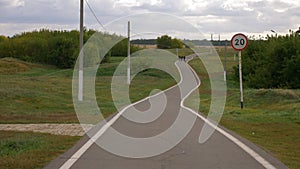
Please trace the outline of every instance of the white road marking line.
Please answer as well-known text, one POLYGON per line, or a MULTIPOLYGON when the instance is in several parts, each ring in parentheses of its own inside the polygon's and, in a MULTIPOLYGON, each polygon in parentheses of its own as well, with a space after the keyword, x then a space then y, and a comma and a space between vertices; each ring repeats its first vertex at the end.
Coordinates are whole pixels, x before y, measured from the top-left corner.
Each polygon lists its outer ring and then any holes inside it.
MULTIPOLYGON (((277 169, 273 165, 266 160, 253 150, 242 142, 224 130, 220 128, 204 117, 199 114, 199 113, 194 111, 194 110, 188 108, 192 113, 196 115, 206 123, 210 125, 211 127, 215 128, 218 132, 222 134, 238 146, 246 152, 258 162, 264 167, 267 169, 277 169)), ((188 65, 193 72, 196 76, 194 77, 197 77, 200 84, 200 80, 197 75, 197 74, 192 68, 190 65, 188 65)), ((183 106, 186 108, 188 107, 183 106)))
MULTIPOLYGON (((150 96, 147 97, 139 101, 127 106, 121 111, 117 114, 108 122, 90 139, 69 159, 59 168, 61 169, 69 169, 91 146, 108 128, 117 120, 126 109, 133 105, 135 105, 144 101, 150 98, 150 97, 154 97, 177 86, 181 83, 183 78, 181 78, 181 80, 178 84, 158 93, 154 95, 150 96)), ((227 132, 217 126, 198 113, 191 109, 183 105, 184 100, 195 90, 195 88, 187 94, 182 100, 181 103, 181 107, 183 107, 189 110, 198 117, 222 134, 246 152, 263 166, 268 169, 276 169, 276 168, 262 157, 249 147, 227 132)), ((187 64, 194 74, 197 75, 195 71, 187 64)), ((197 89, 199 87, 201 83, 199 77, 198 79, 199 85, 197 85, 197 89)), ((183 76, 182 75, 180 71, 179 72, 181 77, 183 76)), ((175 64, 177 67, 176 63, 175 64)), ((199 76, 194 76, 197 77, 199 76)))
POLYGON ((208 120, 204 117, 197 113, 193 111, 191 112, 196 115, 200 118, 206 123, 210 125, 211 127, 215 128, 218 132, 222 134, 238 146, 246 152, 258 162, 263 166, 268 169, 276 169, 275 167, 262 157, 249 147, 230 134, 224 130, 220 128, 208 120))
MULTIPOLYGON (((178 86, 178 85, 182 83, 182 79, 184 78, 181 78, 180 82, 177 84, 165 90, 153 95, 147 97, 143 99, 131 104, 127 106, 118 113, 109 121, 91 138, 76 152, 72 155, 72 157, 67 160, 60 168, 61 169, 68 169, 86 152, 88 148, 90 148, 93 143, 103 135, 106 130, 122 115, 124 111, 128 109, 128 108, 144 101, 152 97, 154 97, 167 91, 178 86)), ((178 67, 175 62, 176 67, 178 68, 178 67)))

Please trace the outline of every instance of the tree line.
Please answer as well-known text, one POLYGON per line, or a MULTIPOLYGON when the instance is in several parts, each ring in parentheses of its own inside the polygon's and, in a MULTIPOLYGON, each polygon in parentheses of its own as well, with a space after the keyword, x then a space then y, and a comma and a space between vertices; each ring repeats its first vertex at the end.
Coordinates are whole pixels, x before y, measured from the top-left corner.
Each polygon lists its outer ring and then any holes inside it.
POLYGON ((183 48, 183 42, 180 40, 176 38, 173 38, 167 35, 163 35, 163 36, 157 38, 157 48, 162 49, 170 49, 179 48, 183 48))
MULTIPOLYGON (((12 37, 0 36, 0 58, 11 57, 30 62, 46 64, 54 65, 60 68, 72 68, 74 65, 79 54, 79 31, 75 30, 70 31, 62 30, 64 31, 54 30, 42 29, 37 31, 27 32, 15 35, 12 37)), ((103 60, 105 62, 109 62, 109 56, 127 56, 127 38, 122 38, 124 39, 114 46, 105 56, 103 60)), ((96 31, 94 30, 90 30, 84 29, 84 44, 96 31)), ((121 36, 115 34, 111 34, 99 32, 104 37, 113 39, 114 38, 121 38, 121 36)), ((131 48, 131 52, 139 51, 139 48, 132 45, 131 48)))
MULTIPOLYGON (((273 37, 268 36, 267 40, 251 40, 248 47, 243 54, 243 58, 242 62, 243 68, 243 79, 248 87, 255 88, 291 88, 293 89, 300 88, 300 27, 299 31, 288 34, 284 36, 271 36, 273 37)), ((238 79, 238 66, 234 67, 236 79, 238 79)))
POLYGON ((179 48, 183 48, 184 46, 183 42, 179 39, 175 38, 170 37, 172 36, 165 35, 161 35, 163 36, 158 37, 155 39, 138 39, 132 40, 133 45, 134 44, 141 45, 157 45, 157 48, 162 49, 170 49, 179 48))
MULTIPOLYGON (((230 46, 230 41, 226 40, 213 40, 213 41, 205 39, 201 40, 194 40, 184 39, 184 42, 191 43, 198 46, 230 46)), ((133 44, 142 45, 157 45, 157 39, 136 39, 131 41, 133 44)), ((173 46, 171 45, 172 37, 170 42, 170 38, 166 44, 162 44, 162 47, 167 47, 174 48, 174 45, 173 46)), ((177 43, 180 45, 175 47, 178 48, 182 47, 183 43, 177 43)), ((176 39, 175 41, 180 40, 175 38, 176 39)), ((160 38, 162 38, 161 36, 160 38)), ((174 39, 172 40, 174 41, 174 39)))

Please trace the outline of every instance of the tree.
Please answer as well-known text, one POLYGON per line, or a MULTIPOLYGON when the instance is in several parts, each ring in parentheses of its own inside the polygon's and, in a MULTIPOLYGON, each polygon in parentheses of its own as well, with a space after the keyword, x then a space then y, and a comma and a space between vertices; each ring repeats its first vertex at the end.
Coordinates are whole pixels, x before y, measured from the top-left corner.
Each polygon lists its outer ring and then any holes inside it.
POLYGON ((157 38, 157 47, 161 49, 170 49, 172 45, 172 39, 171 37, 167 35, 163 35, 163 36, 157 38))
POLYGON ((183 48, 183 42, 180 40, 176 38, 172 39, 173 38, 167 35, 163 35, 163 36, 157 38, 157 47, 161 49, 166 49, 179 48, 183 48))
MULTIPOLYGON (((259 88, 300 88, 300 50, 300 36, 290 30, 290 35, 268 38, 268 40, 254 40, 250 41, 248 47, 244 53, 243 58, 243 79, 248 87, 259 88)), ((238 79, 238 71, 237 67, 234 67, 236 79, 238 79)))
POLYGON ((78 52, 77 53, 78 48, 75 48, 74 44, 71 39, 67 39, 62 37, 57 37, 59 38, 54 39, 52 43, 52 48, 49 55, 49 59, 48 63, 55 65, 60 68, 70 68, 74 65, 75 61, 75 56, 78 52))
POLYGON ((176 38, 174 38, 171 42, 171 48, 183 48, 183 42, 180 40, 176 38))
MULTIPOLYGON (((46 29, 42 29, 38 31, 26 32, 19 34, 15 35, 10 38, 4 36, 0 36, 0 58, 8 57, 12 57, 20 59, 26 61, 54 65, 60 68, 71 68, 74 66, 76 59, 79 54, 79 33, 77 30, 67 31, 50 30, 46 29)), ((100 36, 107 39, 108 43, 109 41, 113 42, 117 39, 124 39, 117 44, 109 51, 97 51, 97 49, 104 44, 96 44, 99 46, 95 46, 91 45, 87 47, 91 49, 93 57, 86 61, 89 63, 95 63, 100 61, 100 57, 104 57, 102 62, 109 62, 109 56, 127 56, 127 39, 115 34, 110 34, 101 32, 97 32, 100 36)), ((87 30, 85 27, 84 32, 84 41, 87 42, 96 32, 95 30, 87 30)), ((131 44, 131 53, 141 49, 131 44)), ((97 36, 95 40, 97 41, 97 36)))
MULTIPOLYGON (((128 38, 124 38, 124 39, 120 41, 120 42, 113 46, 111 50, 110 49, 111 55, 112 56, 122 57, 127 56, 128 44, 128 38)), ((130 53, 133 53, 139 50, 140 50, 142 49, 132 44, 130 44, 130 53)))

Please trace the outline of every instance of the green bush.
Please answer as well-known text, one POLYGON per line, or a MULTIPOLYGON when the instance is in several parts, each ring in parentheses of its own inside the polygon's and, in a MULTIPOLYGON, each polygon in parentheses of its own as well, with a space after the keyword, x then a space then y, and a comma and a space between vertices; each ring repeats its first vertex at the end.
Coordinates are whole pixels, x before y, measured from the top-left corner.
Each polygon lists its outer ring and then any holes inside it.
MULTIPOLYGON (((299 33, 293 33, 285 36, 273 37, 269 37, 268 40, 253 40, 249 42, 249 46, 243 54, 243 79, 246 85, 253 88, 294 88, 292 89, 300 88, 300 37, 299 33)), ((234 67, 236 78, 238 80, 238 68, 234 67)))
MULTIPOLYGON (((10 37, 0 36, 0 58, 11 57, 30 62, 46 64, 54 65, 60 68, 71 68, 74 66, 76 59, 79 54, 79 32, 75 30, 71 31, 55 31, 43 29, 42 30, 30 32, 26 32, 10 37)), ((104 56, 102 62, 110 62, 109 56, 127 56, 127 40, 125 37, 122 41, 117 44, 108 52, 106 54, 102 53, 95 53, 95 57, 91 59, 99 59, 100 62, 100 57, 104 56)), ((97 31, 92 30, 88 30, 84 29, 84 43, 97 31)), ((122 38, 116 34, 111 35, 107 33, 98 32, 103 35, 103 37, 111 39, 122 38)), ((139 51, 139 48, 131 45, 131 52, 139 51)))

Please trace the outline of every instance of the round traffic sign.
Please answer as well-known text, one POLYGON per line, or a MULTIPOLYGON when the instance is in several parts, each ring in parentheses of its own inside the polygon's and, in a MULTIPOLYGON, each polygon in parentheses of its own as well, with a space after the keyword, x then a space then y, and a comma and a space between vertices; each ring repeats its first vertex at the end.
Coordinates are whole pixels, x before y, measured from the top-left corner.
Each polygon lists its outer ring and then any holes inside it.
POLYGON ((246 48, 248 45, 248 38, 243 34, 240 33, 236 34, 232 37, 231 42, 231 46, 236 50, 240 51, 246 49, 246 48))

